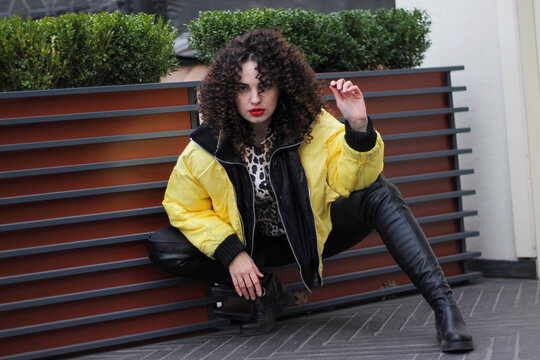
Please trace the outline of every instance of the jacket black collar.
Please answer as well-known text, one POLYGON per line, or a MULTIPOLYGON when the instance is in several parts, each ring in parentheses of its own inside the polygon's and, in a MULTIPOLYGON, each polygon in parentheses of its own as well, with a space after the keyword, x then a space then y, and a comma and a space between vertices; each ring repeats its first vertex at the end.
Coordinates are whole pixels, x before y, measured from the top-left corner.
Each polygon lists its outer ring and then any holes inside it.
MULTIPOLYGON (((221 135, 216 136, 210 128, 203 123, 191 133, 191 139, 205 150, 218 159, 227 162, 241 162, 241 159, 232 142, 227 139, 224 139, 221 135)), ((300 145, 303 141, 302 137, 295 138, 289 135, 277 144, 274 144, 274 151, 279 149, 293 145, 300 145)))

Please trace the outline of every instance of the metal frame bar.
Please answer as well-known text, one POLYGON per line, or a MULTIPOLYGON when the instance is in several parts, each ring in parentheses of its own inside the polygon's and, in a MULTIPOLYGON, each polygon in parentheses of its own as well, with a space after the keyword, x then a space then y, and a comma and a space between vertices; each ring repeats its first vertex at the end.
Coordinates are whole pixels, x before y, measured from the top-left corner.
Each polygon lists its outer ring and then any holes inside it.
POLYGON ((378 120, 398 118, 409 117, 422 116, 437 115, 468 111, 470 109, 467 107, 446 107, 448 108, 429 109, 398 112, 386 113, 382 113, 370 114, 370 118, 374 120, 378 120))
POLYGON ((476 190, 462 190, 458 191, 452 191, 450 192, 433 194, 410 197, 404 199, 407 204, 417 203, 431 201, 439 200, 443 199, 454 198, 476 194, 476 190))
POLYGON ((116 211, 81 215, 58 218, 38 220, 4 224, 0 225, 0 232, 37 228, 41 227, 62 225, 103 220, 145 215, 151 214, 164 213, 165 211, 162 206, 151 207, 116 211))
MULTIPOLYGON (((447 115, 448 119, 448 123, 450 128, 456 128, 455 116, 453 112, 447 115)), ((455 199, 457 210, 462 212, 463 208, 463 202, 461 196, 455 199)), ((452 148, 456 149, 458 147, 457 138, 456 134, 452 134, 450 138, 452 148)), ((451 78, 451 74, 449 71, 445 73, 445 81, 447 86, 451 86, 452 83, 451 78)), ((450 107, 454 107, 453 97, 453 93, 446 93, 447 100, 450 107)), ((462 189, 461 181, 461 177, 456 177, 454 181, 455 181, 455 186, 458 191, 462 189)), ((460 169, 458 156, 454 156, 452 161, 455 169, 460 169)), ((458 227, 460 231, 464 231, 465 227, 464 220, 462 219, 458 219, 458 227)), ((460 250, 464 252, 466 251, 466 241, 463 239, 460 243, 460 250)), ((466 272, 465 266, 462 266, 462 270, 466 272)), ((472 154, 472 148, 471 151, 472 154)))
POLYGON ((450 66, 446 67, 434 67, 428 68, 406 69, 377 70, 360 71, 344 72, 338 72, 322 73, 316 74, 316 78, 320 80, 352 77, 373 77, 395 75, 401 75, 416 74, 436 72, 446 72, 460 70, 464 70, 464 66, 450 66))
POLYGON ((94 137, 61 140, 45 141, 37 142, 23 143, 0 145, 0 152, 26 150, 30 150, 48 148, 95 144, 109 143, 142 140, 176 137, 185 136, 189 136, 193 130, 186 130, 164 131, 159 132, 143 133, 121 135, 94 137))
MULTIPOLYGON (((459 91, 465 91, 467 87, 463 86, 455 87, 446 86, 444 87, 422 88, 406 89, 397 90, 375 91, 363 92, 363 96, 365 99, 370 98, 374 98, 396 96, 404 96, 413 95, 430 94, 445 93, 459 91)), ((323 101, 334 101, 335 99, 334 95, 323 95, 322 97, 323 101)))
POLYGON ((55 166, 42 168, 32 169, 13 170, 0 172, 0 179, 12 178, 30 176, 56 174, 74 172, 115 168, 165 163, 174 163, 178 160, 178 155, 173 155, 171 156, 166 156, 149 158, 145 158, 126 160, 82 164, 55 166))
POLYGON ((54 252, 78 249, 115 244, 146 240, 153 232, 144 232, 146 233, 141 233, 118 236, 78 241, 56 244, 23 248, 19 248, 17 249, 0 251, 0 259, 5 258, 13 258, 15 257, 49 253, 54 252))
POLYGON ((141 183, 122 185, 74 190, 70 190, 57 192, 37 194, 16 196, 10 197, 0 198, 0 205, 6 205, 23 203, 43 201, 79 197, 98 195, 143 190, 161 188, 165 188, 167 185, 167 181, 157 181, 153 182, 141 183))
POLYGON ((174 106, 150 108, 146 108, 122 110, 114 110, 94 112, 76 113, 72 113, 56 115, 48 115, 25 117, 20 117, 0 119, 0 126, 52 122, 106 118, 132 116, 137 116, 158 114, 197 111, 196 105, 177 105, 179 106, 174 106))
POLYGON ((178 88, 186 88, 199 86, 201 82, 199 81, 191 81, 187 82, 154 83, 135 84, 117 85, 98 86, 78 88, 65 88, 61 89, 37 90, 6 92, 0 93, 0 100, 5 99, 19 98, 36 97, 44 97, 48 96, 67 95, 88 94, 97 93, 118 92, 137 91, 141 91, 178 88))
POLYGON ((452 170, 439 172, 422 174, 402 176, 389 178, 388 179, 391 183, 396 184, 407 182, 421 181, 426 180, 430 180, 449 177, 457 177, 457 176, 473 174, 475 170, 471 169, 464 169, 462 170, 452 170))
POLYGON ((146 258, 141 258, 117 261, 112 262, 88 265, 76 267, 59 269, 26 274, 15 275, 3 277, 0 278, 0 285, 5 285, 47 279, 83 274, 94 272, 139 266, 151 264, 150 259, 146 258))
POLYGON ((459 149, 457 150, 445 150, 429 152, 417 153, 398 155, 386 156, 384 161, 387 163, 406 161, 424 159, 439 157, 447 157, 456 156, 461 154, 465 154, 472 153, 472 149, 459 149))
POLYGON ((471 128, 456 128, 454 129, 443 129, 426 131, 405 133, 393 134, 382 135, 382 139, 385 141, 389 141, 427 137, 451 135, 459 133, 467 133, 471 131, 471 128))

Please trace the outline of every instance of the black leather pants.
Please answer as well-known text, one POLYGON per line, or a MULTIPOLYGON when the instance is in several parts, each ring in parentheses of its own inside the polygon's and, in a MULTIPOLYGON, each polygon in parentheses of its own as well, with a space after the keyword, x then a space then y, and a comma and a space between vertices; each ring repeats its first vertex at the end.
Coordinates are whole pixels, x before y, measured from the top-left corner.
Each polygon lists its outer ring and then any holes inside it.
POLYGON ((392 257, 409 278, 432 307, 436 304, 453 304, 452 292, 445 278, 442 270, 423 232, 402 197, 398 189, 381 175, 378 180, 367 188, 353 193, 347 198, 340 198, 332 206, 332 217, 333 229, 327 241, 324 251, 324 257, 331 256, 351 247, 367 236, 373 228, 377 231, 392 257))
MULTIPOLYGON (((425 236, 414 217, 395 186, 391 184, 381 175, 376 182, 365 189, 353 193, 347 198, 339 198, 331 207, 333 229, 326 242, 323 254, 324 258, 337 254, 355 245, 367 236, 374 229, 378 231, 389 252, 425 298, 430 305, 451 303, 451 290, 425 236)), ((172 227, 157 230, 151 238, 149 244, 150 259, 161 268, 178 276, 186 277, 220 283, 228 283, 229 273, 220 263, 207 257, 190 244, 180 231, 172 227)), ((258 267, 283 265, 295 261, 285 239, 276 238, 269 241, 256 239, 268 245, 259 246, 259 241, 255 248, 264 249, 253 256, 258 267)))
MULTIPOLYGON (((169 226, 158 230, 151 235, 148 247, 150 260, 159 267, 173 275, 223 284, 230 285, 230 273, 219 261, 213 260, 202 253, 190 243, 188 239, 174 226, 169 226)), ((258 268, 262 270, 265 266, 270 267, 292 264, 295 260, 285 236, 275 238, 255 234, 256 244, 253 259, 258 268)))

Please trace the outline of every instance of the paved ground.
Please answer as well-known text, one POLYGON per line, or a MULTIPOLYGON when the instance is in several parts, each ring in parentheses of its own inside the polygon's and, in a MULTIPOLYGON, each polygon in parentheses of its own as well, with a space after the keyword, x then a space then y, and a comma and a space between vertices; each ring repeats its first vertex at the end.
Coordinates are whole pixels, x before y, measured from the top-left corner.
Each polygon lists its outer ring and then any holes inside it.
POLYGON ((200 359, 272 359, 281 360, 324 359, 415 360, 447 359, 540 360, 540 281, 533 280, 484 278, 473 283, 455 288, 454 293, 474 338, 476 350, 469 353, 450 355, 441 353, 436 342, 432 312, 419 295, 404 296, 394 299, 280 320, 272 333, 257 337, 240 337, 231 331, 220 331, 200 336, 73 358, 79 360, 159 360, 200 359))

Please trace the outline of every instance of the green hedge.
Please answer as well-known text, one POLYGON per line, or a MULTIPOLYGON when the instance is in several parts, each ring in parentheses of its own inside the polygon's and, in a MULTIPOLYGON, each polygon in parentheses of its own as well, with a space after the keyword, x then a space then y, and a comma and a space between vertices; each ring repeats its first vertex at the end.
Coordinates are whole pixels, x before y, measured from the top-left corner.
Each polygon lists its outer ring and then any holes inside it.
POLYGON ((408 68, 420 65, 430 44, 428 37, 431 22, 425 12, 417 9, 410 11, 400 9, 371 11, 367 10, 349 10, 328 14, 317 13, 311 10, 251 9, 247 11, 214 11, 202 12, 188 24, 190 47, 196 51, 198 58, 206 64, 210 63, 219 50, 232 39, 248 31, 260 28, 280 29, 285 37, 301 51, 305 54, 306 59, 317 72, 346 71, 378 69, 408 68))
POLYGON ((104 12, 97 14, 72 13, 53 18, 31 19, 24 20, 17 16, 0 19, 0 91, 11 91, 126 84, 133 83, 156 82, 177 67, 173 46, 176 32, 169 25, 149 14, 125 15, 119 12, 111 13, 104 12))

